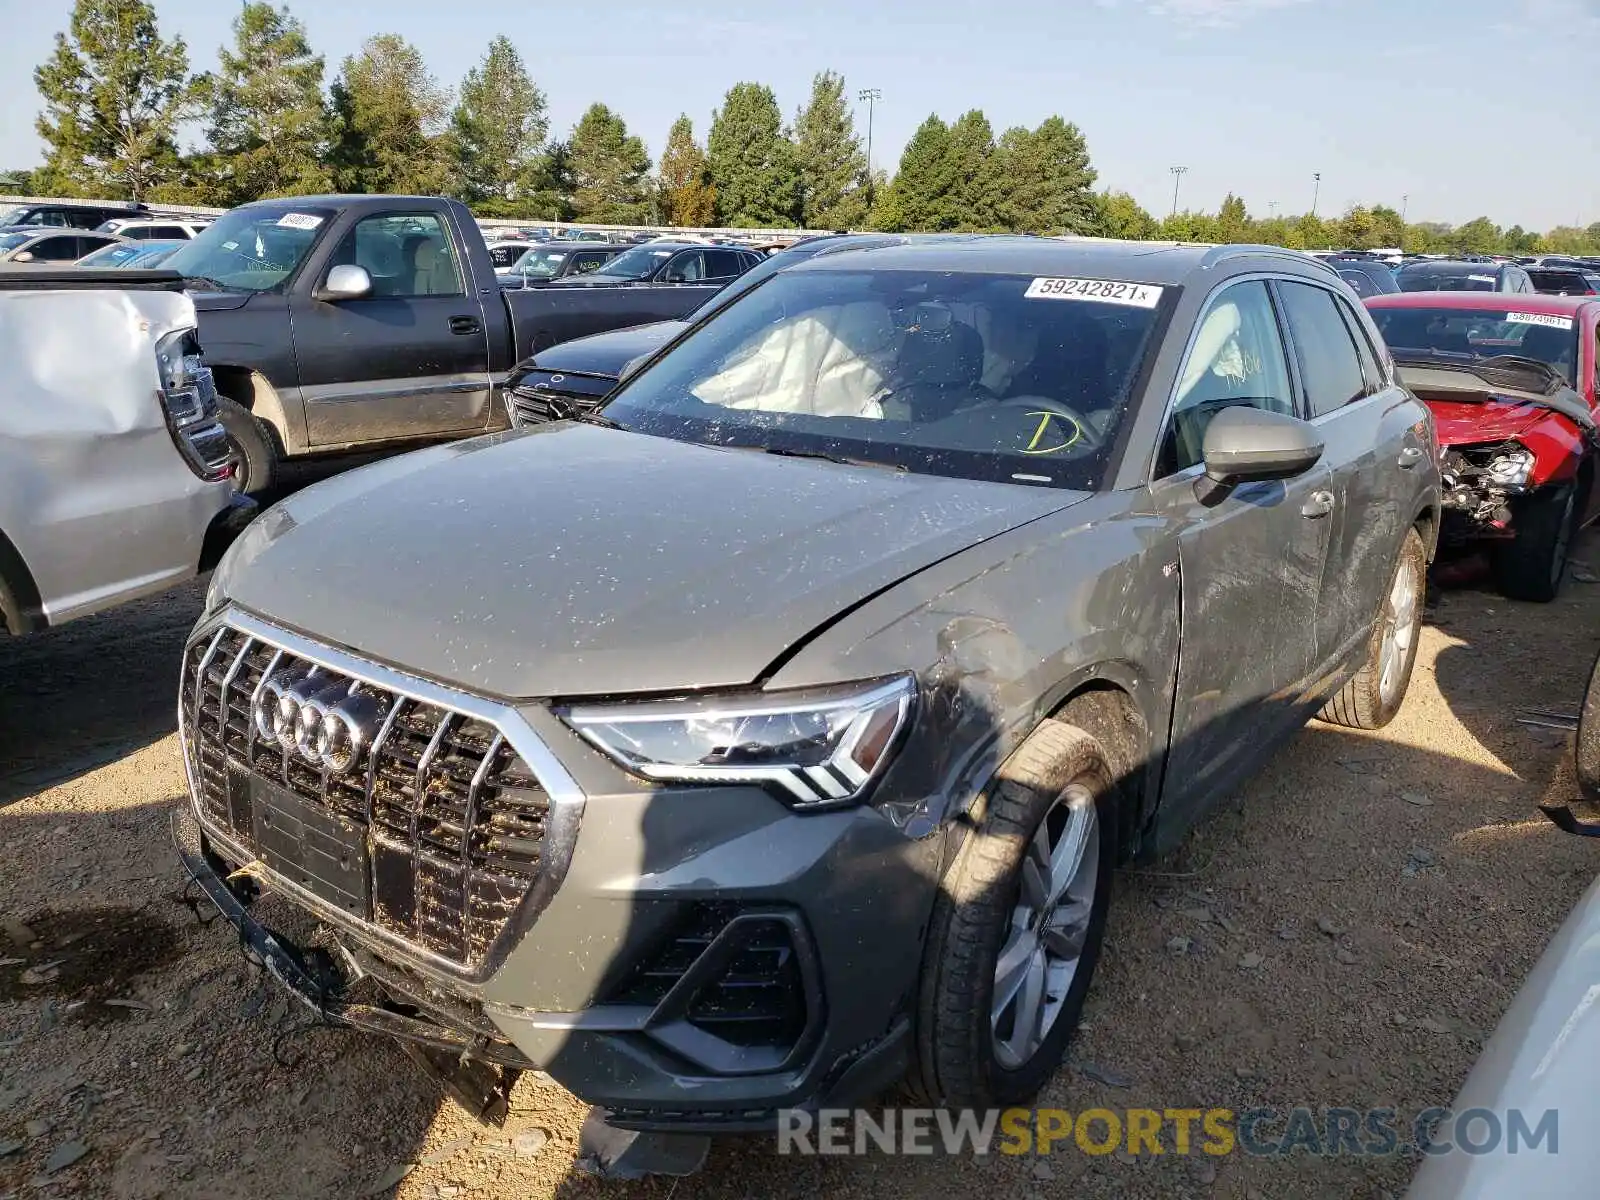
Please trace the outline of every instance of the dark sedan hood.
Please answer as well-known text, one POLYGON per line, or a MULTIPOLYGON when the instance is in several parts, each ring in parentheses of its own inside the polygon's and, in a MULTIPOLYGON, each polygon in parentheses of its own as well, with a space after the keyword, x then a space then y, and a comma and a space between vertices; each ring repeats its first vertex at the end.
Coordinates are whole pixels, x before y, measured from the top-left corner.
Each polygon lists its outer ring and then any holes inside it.
POLYGON ((219 572, 218 589, 256 614, 363 655, 483 694, 514 698, 660 692, 752 683, 789 648, 856 603, 958 551, 1084 498, 1086 493, 933 477, 713 448, 597 427, 562 423, 417 452, 328 480, 276 506, 248 529, 219 572))
POLYGON ((616 378, 627 363, 642 355, 653 353, 687 326, 687 321, 669 320, 582 337, 549 348, 518 364, 518 372, 529 369, 599 375, 616 378))

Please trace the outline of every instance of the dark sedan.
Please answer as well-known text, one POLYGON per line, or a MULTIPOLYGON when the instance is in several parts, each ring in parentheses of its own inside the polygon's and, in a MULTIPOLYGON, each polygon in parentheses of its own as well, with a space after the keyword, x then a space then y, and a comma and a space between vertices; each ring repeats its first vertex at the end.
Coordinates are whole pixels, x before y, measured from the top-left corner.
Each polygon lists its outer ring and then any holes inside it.
POLYGON ((1402 265, 1394 274, 1400 292, 1465 291, 1532 293, 1536 290, 1527 270, 1517 264, 1460 260, 1419 260, 1402 265))
POLYGON ((585 276, 563 279, 559 283, 577 286, 595 286, 652 283, 696 283, 730 281, 760 263, 764 257, 755 251, 693 243, 652 242, 627 248, 598 271, 585 276))

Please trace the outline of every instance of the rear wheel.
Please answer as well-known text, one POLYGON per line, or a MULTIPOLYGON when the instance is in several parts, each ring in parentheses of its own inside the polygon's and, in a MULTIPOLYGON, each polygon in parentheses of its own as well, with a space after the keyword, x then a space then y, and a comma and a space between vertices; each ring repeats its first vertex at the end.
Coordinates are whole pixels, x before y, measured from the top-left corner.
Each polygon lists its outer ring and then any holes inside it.
POLYGON ((1368 645, 1366 661, 1338 694, 1331 698, 1319 714, 1320 720, 1345 727, 1372 730, 1386 726, 1397 714, 1408 689, 1419 641, 1426 575, 1426 552, 1418 532, 1411 528, 1403 542, 1390 587, 1377 618, 1368 645))
POLYGON ((1580 490, 1574 483, 1545 489, 1525 498, 1515 513, 1514 523, 1515 539, 1495 549, 1492 561, 1495 583, 1501 593, 1511 599, 1543 603, 1552 601, 1559 592, 1567 566, 1572 540, 1578 522, 1580 490))
POLYGON ((926 949, 918 1010, 913 1088, 928 1102, 955 1107, 985 1108, 1022 1102, 1034 1096, 1058 1068, 1079 1018, 1098 958, 1108 910, 1117 825, 1110 773, 1101 744, 1080 729, 1053 720, 1044 722, 1007 763, 986 800, 978 827, 971 833, 941 887, 926 949))
POLYGON ((236 475, 238 490, 243 493, 259 493, 270 487, 276 475, 278 462, 273 435, 268 427, 243 406, 225 396, 218 396, 219 419, 233 444, 239 459, 236 475))

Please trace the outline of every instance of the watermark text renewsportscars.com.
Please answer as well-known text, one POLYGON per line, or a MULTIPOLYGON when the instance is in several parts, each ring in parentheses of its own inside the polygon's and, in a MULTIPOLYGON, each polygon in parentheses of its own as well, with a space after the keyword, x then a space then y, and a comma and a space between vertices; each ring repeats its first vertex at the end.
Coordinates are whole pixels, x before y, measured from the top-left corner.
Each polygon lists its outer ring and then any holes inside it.
POLYGON ((1034 1155, 1073 1152, 1096 1156, 1122 1151, 1130 1155, 1281 1156, 1302 1153, 1318 1156, 1384 1156, 1413 1151, 1424 1154, 1559 1153, 1558 1111, 1427 1108, 1407 1117, 1392 1108, 1301 1107, 1283 1109, 1169 1108, 1088 1109, 1076 1112, 1055 1108, 980 1110, 920 1109, 785 1111, 779 1114, 778 1147, 781 1154, 814 1155, 905 1154, 1034 1155))

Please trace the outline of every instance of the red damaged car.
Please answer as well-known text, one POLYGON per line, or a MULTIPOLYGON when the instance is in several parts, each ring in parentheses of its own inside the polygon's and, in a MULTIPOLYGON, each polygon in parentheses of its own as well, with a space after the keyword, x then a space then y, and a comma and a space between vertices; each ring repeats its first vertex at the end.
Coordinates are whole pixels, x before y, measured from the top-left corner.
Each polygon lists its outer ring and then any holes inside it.
POLYGON ((1550 601, 1560 589, 1574 532, 1596 516, 1595 468, 1600 438, 1597 434, 1600 298, 1481 292, 1419 292, 1370 297, 1365 302, 1394 357, 1402 382, 1434 412, 1445 491, 1441 546, 1487 548, 1498 590, 1515 600, 1550 601))

